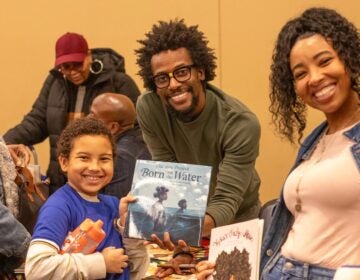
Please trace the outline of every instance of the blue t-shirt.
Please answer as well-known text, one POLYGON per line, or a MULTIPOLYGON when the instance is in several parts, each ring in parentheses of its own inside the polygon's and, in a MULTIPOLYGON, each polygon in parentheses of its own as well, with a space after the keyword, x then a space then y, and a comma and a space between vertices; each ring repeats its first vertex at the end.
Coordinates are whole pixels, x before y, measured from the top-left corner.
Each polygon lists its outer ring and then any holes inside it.
MULTIPOLYGON (((111 246, 118 248, 123 248, 123 244, 121 236, 116 230, 113 223, 115 218, 118 218, 119 204, 119 199, 113 196, 98 194, 99 202, 91 202, 84 199, 71 187, 66 184, 49 197, 41 209, 32 235, 32 239, 46 239, 52 241, 61 247, 68 233, 76 228, 87 218, 97 221, 99 219, 103 221, 103 229, 106 233, 106 237, 99 245, 95 251, 100 252, 105 248, 111 246)), ((122 279, 120 280, 130 279, 128 267, 122 274, 107 274, 106 279, 122 279)))

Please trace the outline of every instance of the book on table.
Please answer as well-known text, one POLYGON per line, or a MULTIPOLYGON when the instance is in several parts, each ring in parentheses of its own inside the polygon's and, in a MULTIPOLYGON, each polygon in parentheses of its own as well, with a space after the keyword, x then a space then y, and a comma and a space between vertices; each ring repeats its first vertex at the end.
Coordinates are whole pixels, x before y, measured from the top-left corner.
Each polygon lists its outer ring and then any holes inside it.
POLYGON ((151 240, 151 234, 157 234, 162 240, 164 232, 169 232, 172 241, 183 240, 190 245, 195 246, 199 246, 201 241, 201 235, 207 202, 211 173, 212 168, 210 166, 180 163, 144 160, 137 160, 134 172, 132 184, 131 194, 137 198, 137 202, 129 204, 128 213, 124 233, 125 237, 151 240))
POLYGON ((214 274, 207 278, 216 280, 219 279, 259 280, 259 270, 260 254, 263 229, 263 219, 254 219, 249 221, 218 227, 212 229, 209 248, 209 261, 216 263, 214 274))

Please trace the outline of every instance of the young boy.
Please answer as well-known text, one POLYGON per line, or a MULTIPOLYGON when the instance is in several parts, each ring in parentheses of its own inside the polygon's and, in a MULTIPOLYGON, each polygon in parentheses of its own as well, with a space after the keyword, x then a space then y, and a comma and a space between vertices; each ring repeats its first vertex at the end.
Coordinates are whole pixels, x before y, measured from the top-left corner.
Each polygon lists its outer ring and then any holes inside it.
POLYGON ((67 176, 68 182, 52 195, 48 199, 41 209, 34 231, 26 260, 25 271, 26 279, 104 279, 130 279, 128 265, 128 256, 124 254, 122 238, 116 227, 119 217, 120 207, 118 198, 97 193, 112 180, 113 172, 113 162, 115 147, 111 133, 100 121, 90 118, 84 118, 72 122, 62 133, 58 142, 58 157, 62 170, 67 176), (68 233, 78 227, 87 217, 95 221, 99 219, 103 221, 103 229, 107 235, 99 245, 94 253, 86 255, 79 253, 71 253, 59 254, 61 247, 68 233))

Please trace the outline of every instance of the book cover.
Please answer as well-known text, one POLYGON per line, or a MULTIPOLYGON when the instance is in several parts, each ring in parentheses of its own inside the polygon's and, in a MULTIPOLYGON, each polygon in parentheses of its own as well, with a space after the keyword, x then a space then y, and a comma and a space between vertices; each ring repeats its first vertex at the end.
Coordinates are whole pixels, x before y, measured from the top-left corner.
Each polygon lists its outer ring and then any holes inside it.
POLYGON ((207 279, 223 279, 259 280, 258 279, 259 262, 263 228, 263 220, 259 219, 255 219, 247 221, 220 227, 212 229, 209 250, 209 260, 216 264, 215 273, 207 279))
POLYGON ((171 239, 175 242, 180 239, 193 246, 200 246, 201 235, 207 202, 209 187, 211 176, 211 167, 209 166, 180 163, 145 160, 137 160, 134 173, 131 192, 138 200, 134 203, 129 204, 127 219, 125 227, 124 236, 126 237, 150 240, 151 234, 156 234, 162 239, 164 232, 169 232, 171 239))

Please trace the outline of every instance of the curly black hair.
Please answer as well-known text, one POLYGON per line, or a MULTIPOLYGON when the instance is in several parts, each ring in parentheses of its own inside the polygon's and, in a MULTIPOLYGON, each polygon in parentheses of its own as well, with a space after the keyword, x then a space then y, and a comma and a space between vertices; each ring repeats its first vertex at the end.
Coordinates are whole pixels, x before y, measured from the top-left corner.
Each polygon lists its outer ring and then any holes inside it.
POLYGON ((181 209, 186 202, 187 204, 187 200, 186 199, 182 199, 178 201, 178 205, 181 209))
POLYGON ((215 72, 216 67, 214 50, 207 46, 208 42, 202 32, 198 30, 198 26, 186 26, 183 19, 180 20, 176 19, 168 22, 160 21, 159 20, 158 25, 154 24, 151 31, 145 35, 146 39, 137 41, 143 46, 134 51, 137 55, 137 63, 140 67, 140 71, 138 73, 143 79, 145 88, 155 91, 156 87, 153 81, 153 75, 151 65, 151 58, 155 55, 163 51, 170 50, 175 50, 179 48, 186 48, 189 52, 194 65, 194 66, 205 69, 205 81, 212 81, 216 75, 215 72))
POLYGON ((337 53, 340 59, 344 64, 346 69, 350 75, 351 82, 351 86, 359 95, 360 89, 359 81, 360 65, 360 37, 357 28, 349 21, 334 10, 326 8, 309 8, 303 12, 300 16, 287 22, 281 30, 278 36, 273 53, 270 78, 270 98, 271 104, 269 108, 272 115, 272 121, 278 132, 286 138, 292 143, 294 143, 295 134, 298 138, 298 143, 300 143, 306 124, 306 107, 297 96, 295 92, 293 75, 291 70, 289 57, 292 48, 298 40, 318 34, 327 39, 337 53))
POLYGON ((97 119, 88 117, 89 118, 85 118, 77 119, 73 121, 63 130, 57 143, 57 156, 62 156, 66 158, 69 158, 73 145, 74 139, 82 136, 91 135, 97 135, 104 136, 109 139, 112 147, 113 156, 115 156, 115 152, 116 148, 113 136, 108 128, 104 124, 103 122, 97 119))
POLYGON ((153 194, 154 197, 157 198, 166 193, 170 190, 164 186, 159 186, 157 187, 156 188, 156 192, 154 193, 153 194))

